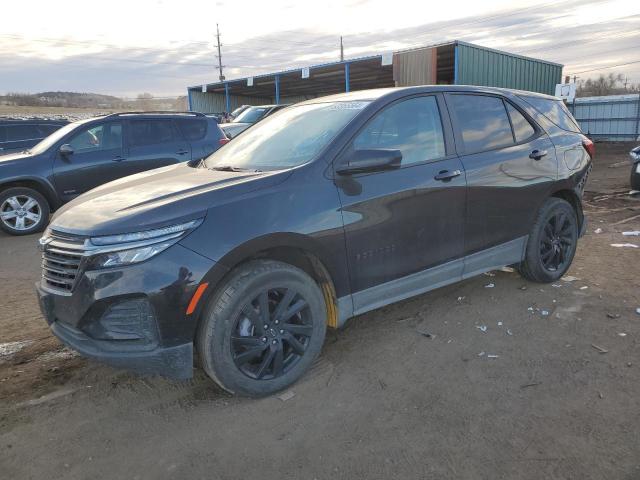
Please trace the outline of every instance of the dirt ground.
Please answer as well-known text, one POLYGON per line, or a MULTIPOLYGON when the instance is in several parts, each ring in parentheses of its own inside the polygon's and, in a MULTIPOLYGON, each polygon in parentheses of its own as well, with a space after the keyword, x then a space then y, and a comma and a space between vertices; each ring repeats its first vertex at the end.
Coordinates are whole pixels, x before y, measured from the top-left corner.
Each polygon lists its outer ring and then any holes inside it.
POLYGON ((622 230, 640 230, 640 198, 629 197, 627 153, 631 145, 600 145, 584 202, 590 224, 569 273, 578 279, 544 286, 527 282, 516 273, 498 271, 351 319, 344 330, 329 332, 323 354, 312 370, 285 395, 256 400, 231 397, 217 389, 198 369, 192 381, 178 383, 155 377, 143 378, 78 358, 52 338, 38 310, 33 288, 40 272, 37 236, 15 238, 0 234, 0 477, 10 479, 196 478, 387 479, 640 479, 640 314, 640 248, 613 248, 610 243, 640 243, 640 237, 623 237, 622 230))

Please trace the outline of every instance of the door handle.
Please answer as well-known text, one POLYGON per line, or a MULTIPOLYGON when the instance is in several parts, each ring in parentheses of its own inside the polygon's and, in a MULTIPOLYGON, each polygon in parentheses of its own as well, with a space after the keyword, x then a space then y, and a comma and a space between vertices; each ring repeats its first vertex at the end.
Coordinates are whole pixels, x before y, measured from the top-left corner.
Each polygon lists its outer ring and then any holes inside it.
POLYGON ((530 153, 529 158, 536 160, 540 160, 543 157, 547 155, 547 151, 545 150, 541 150, 535 149, 530 153))
POLYGON ((118 155, 113 158, 113 161, 118 162, 120 162, 126 159, 122 156, 118 155))
POLYGON ((447 171, 449 170, 443 170, 438 173, 438 174, 434 176, 434 179, 440 181, 449 181, 452 179, 461 175, 461 171, 459 170, 447 171))
POLYGON ((182 149, 176 152, 176 153, 180 155, 183 155, 189 153, 189 151, 187 150, 182 149))

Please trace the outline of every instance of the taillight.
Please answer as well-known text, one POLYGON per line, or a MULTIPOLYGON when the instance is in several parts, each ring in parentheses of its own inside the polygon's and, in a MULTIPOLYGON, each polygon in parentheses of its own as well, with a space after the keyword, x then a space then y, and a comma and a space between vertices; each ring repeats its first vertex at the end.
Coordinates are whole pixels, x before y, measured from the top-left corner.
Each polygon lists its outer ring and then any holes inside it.
POLYGON ((229 143, 230 139, 229 139, 225 137, 219 139, 219 145, 221 146, 226 144, 229 143))
POLYGON ((595 155, 595 143, 591 140, 586 137, 583 137, 582 145, 592 159, 594 159, 595 155))

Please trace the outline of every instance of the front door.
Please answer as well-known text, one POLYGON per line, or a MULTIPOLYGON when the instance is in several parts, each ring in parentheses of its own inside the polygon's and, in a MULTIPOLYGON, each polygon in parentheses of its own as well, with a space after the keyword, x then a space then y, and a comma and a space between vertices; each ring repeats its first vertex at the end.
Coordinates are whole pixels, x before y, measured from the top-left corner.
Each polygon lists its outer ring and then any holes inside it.
POLYGON ((79 130, 64 142, 70 145, 74 153, 63 155, 57 151, 54 163, 54 182, 59 195, 65 202, 84 192, 122 176, 119 166, 123 157, 123 134, 122 123, 118 121, 94 123, 79 130))
MULTIPOLYGON (((376 292, 376 286, 395 281, 394 287, 385 288, 395 300, 413 287, 401 282, 409 276, 459 258, 463 255, 466 181, 462 164, 453 151, 446 109, 440 95, 424 95, 396 101, 376 114, 353 139, 346 152, 362 149, 392 149, 402 151, 402 160, 400 169, 345 176, 335 176, 343 211, 351 283, 356 313, 368 309, 366 304, 377 301, 366 293, 358 296, 357 292, 376 292)), ((461 265, 457 265, 445 274, 458 278, 462 271, 461 265)))

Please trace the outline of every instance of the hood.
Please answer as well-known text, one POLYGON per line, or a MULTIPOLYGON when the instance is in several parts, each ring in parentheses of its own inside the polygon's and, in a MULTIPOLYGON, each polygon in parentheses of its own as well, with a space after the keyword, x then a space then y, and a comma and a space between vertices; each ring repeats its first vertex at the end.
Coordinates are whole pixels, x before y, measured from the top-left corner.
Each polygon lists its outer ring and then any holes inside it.
POLYGON ((142 231, 184 222, 205 216, 209 207, 223 203, 236 196, 277 184, 289 176, 291 171, 259 172, 229 172, 190 167, 186 164, 179 164, 141 173, 105 184, 78 197, 57 211, 50 225, 53 230, 82 235, 106 235, 142 231))

